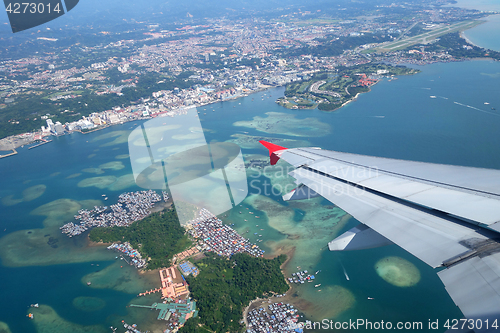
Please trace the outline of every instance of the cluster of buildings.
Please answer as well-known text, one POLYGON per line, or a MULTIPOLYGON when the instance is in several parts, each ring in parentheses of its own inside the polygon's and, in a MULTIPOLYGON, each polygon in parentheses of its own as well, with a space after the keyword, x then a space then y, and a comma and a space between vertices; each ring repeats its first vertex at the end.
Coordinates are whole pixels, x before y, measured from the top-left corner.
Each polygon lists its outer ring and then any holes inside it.
POLYGON ((195 265, 188 261, 186 261, 184 262, 179 264, 178 267, 181 272, 186 276, 188 276, 191 274, 195 277, 199 274, 199 270, 198 269, 195 265))
MULTIPOLYGON (((143 332, 138 329, 136 324, 129 325, 129 324, 122 320, 123 327, 126 329, 125 333, 149 333, 147 332, 143 332)), ((116 328, 111 327, 114 333, 116 330, 116 328)))
POLYGON ((200 253, 201 247, 200 248, 199 244, 177 254, 173 258, 173 262, 177 261, 181 261, 187 258, 188 257, 193 256, 199 253, 200 253))
POLYGON ((43 125, 42 128, 42 133, 51 133, 56 135, 60 135, 64 134, 65 129, 64 129, 62 124, 58 121, 54 124, 51 118, 46 120, 47 124, 47 128, 46 129, 43 125))
POLYGON ((63 233, 71 237, 78 235, 93 227, 127 226, 147 216, 151 213, 150 209, 154 206, 155 203, 161 201, 162 197, 156 192, 152 190, 146 191, 129 192, 120 194, 117 204, 111 205, 108 210, 108 206, 99 207, 95 206, 93 210, 81 209, 74 218, 81 221, 77 224, 70 222, 60 227, 63 233))
POLYGON ((161 288, 162 298, 170 300, 175 300, 183 296, 189 294, 188 285, 184 278, 175 266, 171 266, 171 267, 160 270, 159 272, 161 284, 161 288))
MULTIPOLYGON (((315 275, 310 274, 309 275, 307 270, 303 270, 305 271, 300 271, 292 274, 292 277, 289 277, 288 280, 291 283, 295 283, 302 284, 305 282, 311 282, 315 279, 315 275)), ((315 273, 318 274, 319 271, 315 273)))
POLYGON ((299 315, 297 310, 292 305, 279 302, 279 303, 268 304, 267 308, 262 307, 254 309, 248 312, 246 319, 247 323, 247 333, 279 333, 292 332, 303 333, 304 323, 299 322, 299 315))
POLYGON ((121 256, 121 259, 125 260, 128 264, 133 265, 137 268, 141 268, 146 266, 146 260, 142 258, 142 257, 139 251, 136 250, 127 242, 123 243, 114 243, 106 248, 108 249, 112 249, 116 250, 129 258, 129 262, 125 257, 121 256))
POLYGON ((199 243, 205 251, 212 251, 220 255, 229 257, 234 254, 242 252, 257 257, 263 257, 264 251, 259 248, 256 244, 251 244, 249 240, 240 235, 228 225, 224 225, 221 220, 214 216, 207 209, 202 209, 200 213, 201 216, 195 220, 190 222, 191 228, 189 228, 190 234, 195 238, 199 239, 199 243))

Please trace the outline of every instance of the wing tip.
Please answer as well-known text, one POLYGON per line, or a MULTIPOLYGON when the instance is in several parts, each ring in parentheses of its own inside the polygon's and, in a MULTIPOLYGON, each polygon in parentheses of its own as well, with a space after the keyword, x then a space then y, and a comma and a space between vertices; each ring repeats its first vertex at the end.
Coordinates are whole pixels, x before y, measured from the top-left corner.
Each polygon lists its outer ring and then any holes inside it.
POLYGON ((260 143, 269 150, 270 159, 270 163, 271 165, 275 165, 278 161, 280 158, 275 152, 288 149, 288 148, 280 146, 264 140, 260 140, 259 143, 260 143))

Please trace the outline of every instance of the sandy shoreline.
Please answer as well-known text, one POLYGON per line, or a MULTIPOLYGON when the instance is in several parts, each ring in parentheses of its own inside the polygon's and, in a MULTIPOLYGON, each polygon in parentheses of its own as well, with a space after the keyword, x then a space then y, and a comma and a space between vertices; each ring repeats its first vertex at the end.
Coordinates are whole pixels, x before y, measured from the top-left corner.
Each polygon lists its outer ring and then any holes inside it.
POLYGON ((469 39, 468 38, 465 34, 465 31, 460 31, 460 35, 459 33, 460 38, 462 38, 469 44, 473 46, 480 47, 482 47, 476 44, 475 44, 469 39))

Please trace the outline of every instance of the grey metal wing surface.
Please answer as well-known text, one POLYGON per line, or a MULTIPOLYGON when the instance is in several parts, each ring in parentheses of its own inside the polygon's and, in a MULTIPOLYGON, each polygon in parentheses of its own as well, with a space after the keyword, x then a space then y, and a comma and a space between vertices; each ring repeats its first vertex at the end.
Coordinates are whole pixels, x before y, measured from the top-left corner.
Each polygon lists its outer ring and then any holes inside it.
POLYGON ((396 244, 434 268, 444 267, 438 274, 452 298, 469 320, 482 324, 473 326, 474 332, 500 332, 495 328, 500 326, 500 233, 500 170, 496 170, 407 161, 330 151, 313 148, 283 149, 279 146, 269 153, 286 161, 296 168, 289 174, 296 179, 297 189, 284 196, 285 200, 299 199, 320 195, 347 212, 363 224, 356 227, 341 235, 329 243, 330 250, 352 250, 373 247, 390 243, 396 244))

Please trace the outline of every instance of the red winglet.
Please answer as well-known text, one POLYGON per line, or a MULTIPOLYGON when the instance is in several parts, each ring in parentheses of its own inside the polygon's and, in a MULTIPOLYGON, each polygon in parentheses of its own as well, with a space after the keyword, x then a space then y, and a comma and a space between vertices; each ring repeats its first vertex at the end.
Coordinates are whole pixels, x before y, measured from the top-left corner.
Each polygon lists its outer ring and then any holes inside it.
POLYGON ((280 157, 274 153, 277 151, 289 149, 266 141, 262 140, 258 142, 260 143, 266 147, 269 151, 270 159, 270 163, 271 165, 275 165, 279 159, 280 157))

